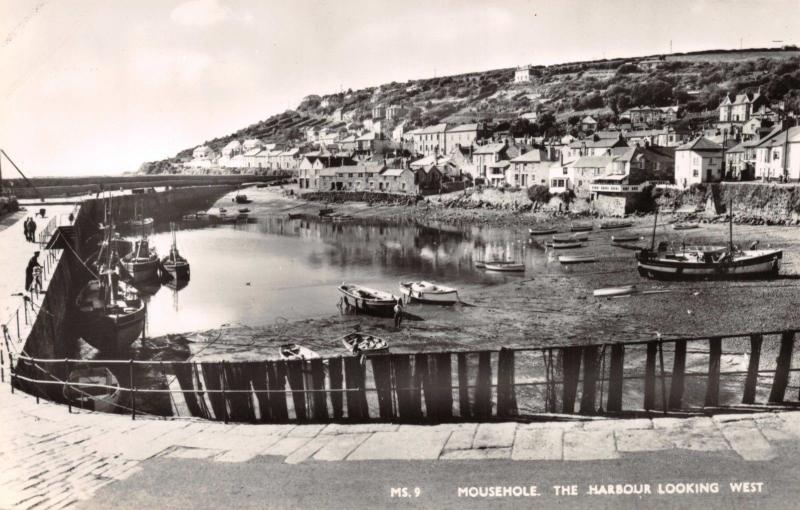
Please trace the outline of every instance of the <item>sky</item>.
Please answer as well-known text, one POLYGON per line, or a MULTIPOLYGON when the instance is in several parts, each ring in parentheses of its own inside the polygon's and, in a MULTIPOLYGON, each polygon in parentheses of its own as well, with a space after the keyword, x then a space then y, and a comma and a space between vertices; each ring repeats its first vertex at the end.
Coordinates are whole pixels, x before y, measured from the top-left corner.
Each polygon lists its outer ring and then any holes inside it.
MULTIPOLYGON (((136 170, 142 162, 162 159, 294 107, 308 94, 322 94, 398 81, 517 66, 666 53, 671 45, 675 52, 718 48, 763 47, 800 42, 800 0, 632 0, 505 0, 498 2, 463 0, 295 0, 289 1, 171 0, 0 0, 0 145, 28 176, 104 175, 136 170)), ((5 175, 10 165, 1 161, 5 175)))

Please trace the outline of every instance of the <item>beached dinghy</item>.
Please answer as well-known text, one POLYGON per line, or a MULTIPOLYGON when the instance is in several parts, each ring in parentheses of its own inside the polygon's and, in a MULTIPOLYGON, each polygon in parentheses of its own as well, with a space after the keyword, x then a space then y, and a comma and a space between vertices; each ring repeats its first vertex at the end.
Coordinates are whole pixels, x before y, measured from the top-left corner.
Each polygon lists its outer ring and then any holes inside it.
POLYGON ((120 399, 121 389, 117 378, 107 367, 89 367, 81 368, 70 371, 63 389, 63 396, 74 406, 98 412, 114 412, 120 399))
POLYGON ((348 300, 353 300, 353 304, 356 308, 369 311, 380 312, 391 312, 399 299, 398 297, 388 292, 373 289, 354 284, 348 284, 344 283, 338 287, 339 292, 344 295, 345 304, 350 304, 348 300))
POLYGON ((316 359, 321 358, 319 354, 312 350, 294 343, 290 343, 279 346, 279 351, 281 358, 285 360, 301 360, 316 359))
POLYGON ((519 263, 512 261, 505 261, 499 262, 487 262, 485 265, 486 270, 490 271, 503 272, 525 272, 525 266, 523 263, 519 263))
POLYGON ((490 261, 479 259, 480 260, 475 260, 474 263, 475 267, 478 268, 485 269, 487 264, 490 264, 498 262, 503 262, 501 261, 494 260, 490 261))
POLYGON ((529 228, 529 233, 531 236, 548 235, 557 233, 557 229, 539 229, 529 228))
POLYGON ((583 245, 578 241, 572 241, 570 242, 558 242, 548 243, 545 245, 554 249, 564 249, 579 248, 583 245))
POLYGON ((378 352, 388 350, 388 343, 383 339, 379 337, 361 333, 355 332, 344 336, 341 340, 345 349, 352 354, 366 354, 374 352, 378 352))
POLYGON ((676 230, 686 230, 695 229, 699 228, 699 224, 697 223, 677 223, 673 225, 673 229, 676 230))
POLYGON ((617 229, 628 228, 633 226, 633 222, 629 221, 606 221, 601 223, 600 228, 604 230, 617 229))
POLYGON ((459 301, 457 290, 454 288, 438 285, 425 281, 418 282, 400 282, 400 292, 404 295, 411 301, 415 301, 434 304, 452 304, 459 301))
POLYGON ((592 231, 595 225, 591 224, 572 224, 570 227, 570 231, 575 232, 583 232, 592 231))
POLYGON ((593 293, 594 297, 609 297, 625 295, 633 294, 636 290, 636 285, 627 285, 625 286, 611 287, 598 289, 594 290, 593 293))
POLYGON ((575 234, 553 235, 552 239, 553 243, 582 242, 588 241, 588 233, 573 233, 575 234))
POLYGON ((558 258, 559 262, 563 265, 573 264, 588 263, 592 263, 596 261, 596 258, 593 256, 559 256, 558 258))
POLYGON ((636 234, 623 234, 619 235, 615 235, 611 237, 612 243, 634 242, 639 240, 640 236, 636 234))

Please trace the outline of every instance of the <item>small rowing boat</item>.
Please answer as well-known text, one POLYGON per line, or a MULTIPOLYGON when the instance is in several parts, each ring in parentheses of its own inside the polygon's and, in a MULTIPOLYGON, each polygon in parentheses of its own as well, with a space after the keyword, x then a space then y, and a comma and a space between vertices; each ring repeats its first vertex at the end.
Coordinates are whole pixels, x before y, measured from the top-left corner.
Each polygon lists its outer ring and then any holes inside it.
POLYGON ((593 293, 594 297, 611 297, 615 296, 628 295, 633 293, 637 290, 635 285, 627 285, 625 286, 611 287, 598 289, 594 290, 593 293))
POLYGON ((629 221, 607 221, 601 223, 600 228, 604 230, 617 229, 628 228, 633 226, 633 222, 629 221))
POLYGON ((341 341, 346 350, 352 354, 366 354, 374 352, 378 352, 388 350, 388 343, 383 339, 376 336, 354 332, 342 337, 341 341))
POLYGON ((572 224, 570 227, 570 231, 575 232, 583 232, 592 231, 595 225, 591 224, 572 224))
POLYGON ((114 412, 121 393, 119 382, 115 375, 106 367, 88 367, 72 370, 69 374, 63 389, 63 396, 75 406, 98 412, 114 412))
POLYGON ((559 256, 558 258, 559 262, 563 265, 585 263, 592 263, 596 261, 596 258, 593 256, 559 256))
POLYGON ((338 287, 339 292, 344 295, 345 304, 350 304, 348 300, 352 299, 356 308, 369 311, 384 311, 382 312, 392 311, 399 298, 388 292, 373 289, 354 284, 348 284, 344 283, 338 287))
POLYGON ((634 242, 639 240, 640 236, 636 234, 623 234, 621 235, 615 235, 611 237, 612 243, 617 243, 634 242))
POLYGON ((485 269, 489 271, 506 272, 525 272, 525 266, 523 263, 519 263, 512 261, 505 261, 499 262, 487 262, 485 265, 485 269))
POLYGON ((528 228, 530 236, 548 235, 557 233, 557 229, 538 229, 528 228))
POLYGON ((306 347, 293 343, 284 344, 279 347, 279 352, 282 359, 287 360, 299 360, 316 359, 320 358, 320 355, 314 351, 306 347))
POLYGON ((559 242, 547 243, 546 246, 555 249, 564 249, 579 248, 583 245, 578 241, 572 241, 570 242, 559 242))
POLYGON ((400 282, 400 291, 403 295, 407 296, 410 301, 416 301, 424 303, 439 304, 451 304, 455 303, 459 300, 456 288, 437 285, 433 283, 425 281, 417 282, 400 282))
POLYGON ((686 230, 695 229, 699 228, 699 224, 697 223, 677 223, 673 225, 673 229, 676 230, 686 230))
POLYGON ((580 242, 588 241, 588 233, 573 233, 575 234, 554 235, 552 238, 553 243, 580 242))
POLYGON ((486 264, 489 264, 497 262, 503 262, 501 261, 489 261, 480 259, 474 261, 474 264, 476 268, 480 268, 482 269, 486 267, 486 264))

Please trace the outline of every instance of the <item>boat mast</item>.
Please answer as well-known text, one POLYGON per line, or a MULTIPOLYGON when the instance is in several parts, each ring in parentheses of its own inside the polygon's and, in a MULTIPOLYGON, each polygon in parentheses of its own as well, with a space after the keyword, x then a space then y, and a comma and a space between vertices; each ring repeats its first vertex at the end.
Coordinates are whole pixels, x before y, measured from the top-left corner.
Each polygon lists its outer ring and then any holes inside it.
POLYGON ((656 205, 654 217, 654 223, 651 241, 651 246, 650 250, 654 252, 655 246, 655 238, 657 225, 658 207, 657 205, 656 205))
POLYGON ((732 196, 730 196, 729 199, 728 213, 729 217, 729 248, 732 252, 734 248, 733 241, 733 221, 732 200, 732 196))

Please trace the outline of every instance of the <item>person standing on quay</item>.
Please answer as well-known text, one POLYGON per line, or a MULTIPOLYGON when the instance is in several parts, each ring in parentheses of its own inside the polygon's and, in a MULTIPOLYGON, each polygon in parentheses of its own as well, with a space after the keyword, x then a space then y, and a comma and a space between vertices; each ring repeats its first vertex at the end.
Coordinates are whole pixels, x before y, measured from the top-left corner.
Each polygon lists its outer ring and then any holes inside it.
POLYGON ((37 226, 35 221, 32 217, 30 220, 30 225, 29 229, 30 235, 30 240, 31 242, 35 242, 35 234, 37 226))
POLYGON ((401 325, 403 312, 403 308, 400 299, 398 299, 394 307, 394 324, 395 328, 399 329, 401 325))
POLYGON ((30 228, 29 219, 31 218, 26 218, 23 223, 24 234, 26 241, 30 242, 30 228))
POLYGON ((41 266, 38 261, 39 251, 35 251, 33 255, 30 259, 26 268, 25 273, 25 289, 26 291, 30 290, 33 283, 33 278, 34 268, 38 267, 41 268, 41 266))

